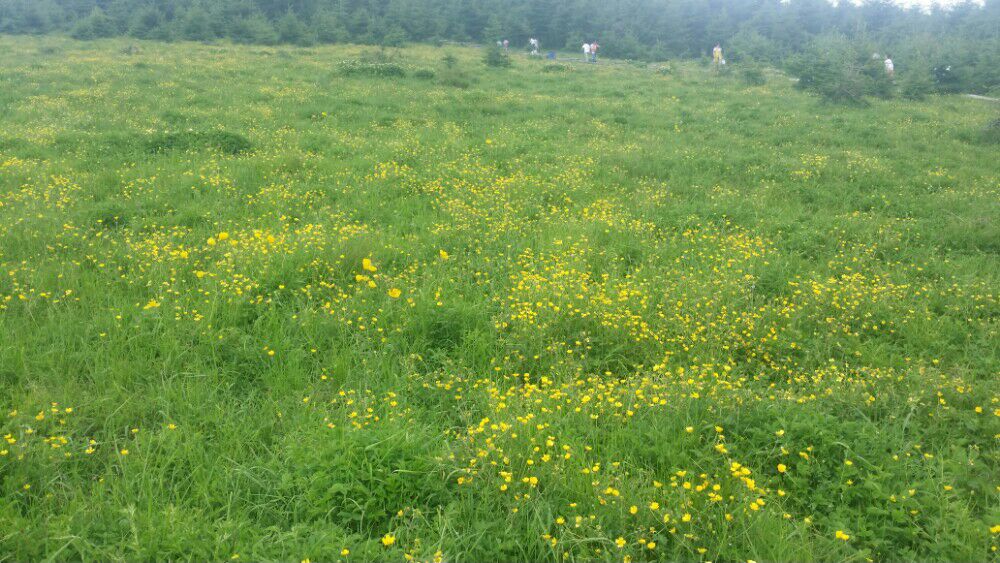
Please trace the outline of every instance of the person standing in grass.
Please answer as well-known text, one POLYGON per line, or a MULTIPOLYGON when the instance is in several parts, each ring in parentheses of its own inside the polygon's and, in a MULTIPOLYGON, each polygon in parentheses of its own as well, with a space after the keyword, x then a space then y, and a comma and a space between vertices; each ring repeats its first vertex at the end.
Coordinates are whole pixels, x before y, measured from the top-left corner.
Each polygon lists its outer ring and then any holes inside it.
POLYGON ((588 61, 590 57, 590 48, 591 48, 589 43, 585 42, 582 47, 584 55, 584 62, 588 61))
POLYGON ((531 56, 539 56, 539 41, 535 38, 530 38, 529 41, 529 45, 531 49, 531 56))
POLYGON ((894 64, 890 56, 886 54, 886 58, 884 61, 885 70, 887 74, 890 79, 894 78, 894 64))
POLYGON ((597 61, 597 53, 599 45, 595 40, 590 46, 591 50, 591 62, 596 63, 597 61))
POLYGON ((717 67, 721 65, 723 59, 722 54, 722 50, 721 46, 718 42, 714 47, 712 53, 713 51, 713 62, 717 67))

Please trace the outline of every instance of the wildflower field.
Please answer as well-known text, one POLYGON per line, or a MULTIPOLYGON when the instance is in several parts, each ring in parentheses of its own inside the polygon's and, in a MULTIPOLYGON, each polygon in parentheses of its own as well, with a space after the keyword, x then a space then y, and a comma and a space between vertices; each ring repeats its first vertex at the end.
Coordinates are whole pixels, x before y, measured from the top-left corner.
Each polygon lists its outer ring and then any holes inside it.
POLYGON ((1000 365, 998 358, 1000 183, 997 149, 979 134, 995 112, 987 102, 955 96, 847 107, 825 105, 775 73, 757 87, 690 62, 661 69, 516 60, 510 69, 490 69, 477 49, 420 47, 384 54, 351 45, 305 49, 0 37, 0 486, 0 561, 375 561, 996 561, 1000 534, 1000 365))

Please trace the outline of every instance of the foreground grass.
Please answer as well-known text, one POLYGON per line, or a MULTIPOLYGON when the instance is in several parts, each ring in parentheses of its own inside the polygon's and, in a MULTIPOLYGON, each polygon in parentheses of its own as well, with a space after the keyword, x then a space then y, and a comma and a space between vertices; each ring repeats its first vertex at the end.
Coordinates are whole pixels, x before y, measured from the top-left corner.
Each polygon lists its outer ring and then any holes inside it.
POLYGON ((995 557, 1000 511, 997 327, 998 173, 994 147, 974 142, 984 121, 981 102, 953 97, 852 109, 824 106, 777 78, 757 88, 684 65, 669 74, 625 67, 557 66, 521 61, 510 71, 486 71, 475 51, 454 50, 456 69, 445 68, 440 49, 412 48, 400 62, 409 76, 366 76, 359 48, 277 49, 145 44, 128 55, 123 42, 78 43, 55 39, 0 39, 0 254, 0 373, 5 411, 0 454, 0 560, 624 560, 982 560, 995 557))

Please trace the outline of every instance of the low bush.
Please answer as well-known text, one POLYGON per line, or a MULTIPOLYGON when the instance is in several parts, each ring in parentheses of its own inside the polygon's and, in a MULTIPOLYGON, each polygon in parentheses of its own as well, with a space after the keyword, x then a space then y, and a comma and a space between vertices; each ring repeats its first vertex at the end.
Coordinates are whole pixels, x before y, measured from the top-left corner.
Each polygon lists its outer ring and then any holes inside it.
POLYGON ((176 150, 181 151, 198 150, 203 149, 214 150, 224 154, 235 155, 245 153, 252 149, 252 143, 244 135, 220 130, 203 132, 199 131, 165 132, 154 135, 147 144, 149 152, 158 153, 176 150))
POLYGON ((70 35, 76 39, 85 40, 116 36, 118 32, 113 21, 100 8, 95 7, 87 17, 78 21, 71 31, 70 35))
POLYGON ((901 96, 907 99, 916 100, 922 100, 929 94, 935 91, 934 77, 931 71, 923 67, 911 68, 901 79, 899 86, 899 91, 901 96))
POLYGON ((233 21, 229 28, 229 36, 234 42, 244 44, 256 44, 271 45, 276 44, 279 40, 279 36, 269 21, 263 16, 259 14, 254 14, 249 16, 237 19, 233 21))
POLYGON ((473 79, 465 73, 457 69, 453 69, 442 72, 439 82, 442 85, 462 89, 467 89, 472 85, 473 79))
POLYGON ((558 63, 552 63, 544 66, 542 70, 544 72, 566 72, 571 70, 571 67, 569 65, 558 63))
POLYGON ((985 144, 1000 144, 1000 117, 998 117, 989 122, 980 132, 978 138, 978 142, 985 144))
POLYGON ((869 46, 836 34, 820 36, 810 44, 802 54, 792 59, 788 65, 789 71, 800 79, 796 87, 818 94, 830 102, 860 105, 866 105, 869 96, 887 97, 891 95, 893 87, 892 80, 886 75, 881 58, 871 56, 873 49, 869 46))
POLYGON ((767 78, 761 67, 754 65, 747 65, 740 69, 739 77, 742 81, 749 86, 761 86, 767 83, 767 78))
POLYGON ((487 66, 497 68, 507 68, 511 66, 511 61, 508 53, 499 47, 491 46, 486 49, 484 57, 484 62, 487 66))
POLYGON ((372 62, 360 60, 346 60, 338 63, 337 67, 338 71, 341 75, 350 76, 354 75, 359 76, 390 77, 404 77, 406 74, 405 69, 399 64, 391 62, 372 62))

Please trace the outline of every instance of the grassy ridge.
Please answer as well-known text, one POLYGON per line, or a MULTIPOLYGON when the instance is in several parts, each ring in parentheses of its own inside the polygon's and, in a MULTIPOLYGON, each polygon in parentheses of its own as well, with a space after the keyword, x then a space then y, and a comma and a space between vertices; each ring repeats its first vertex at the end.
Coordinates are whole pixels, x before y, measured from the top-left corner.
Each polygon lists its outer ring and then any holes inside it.
POLYGON ((822 105, 777 77, 755 88, 689 65, 664 73, 626 67, 572 65, 554 72, 540 60, 488 72, 476 51, 454 49, 455 68, 446 68, 439 49, 414 47, 392 62, 368 63, 360 47, 301 49, 145 44, 129 55, 124 43, 0 38, 0 228, 0 378, 4 391, 0 472, 0 559, 419 560, 980 560, 995 557, 1000 511, 997 316, 998 177, 993 145, 976 142, 985 121, 982 102, 954 97, 846 109, 822 105))

